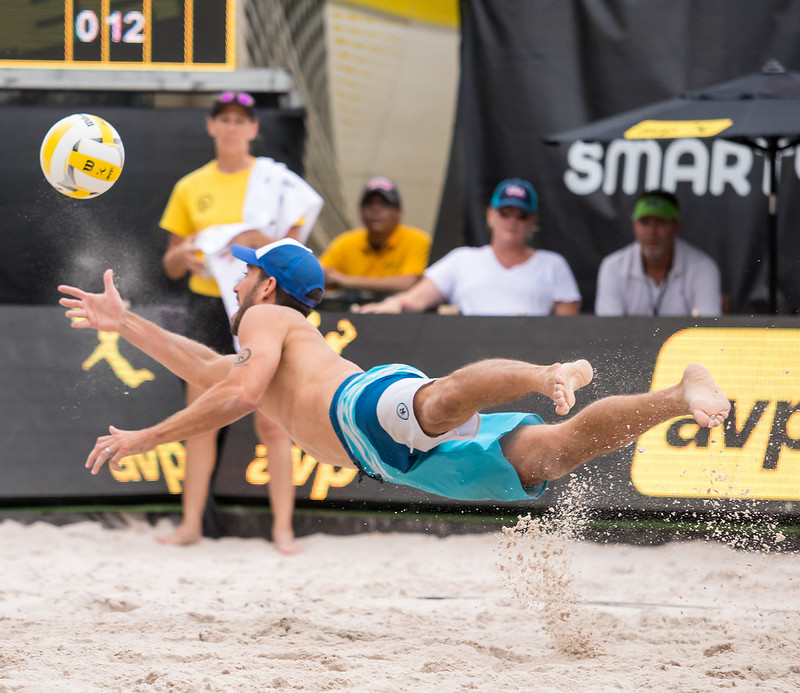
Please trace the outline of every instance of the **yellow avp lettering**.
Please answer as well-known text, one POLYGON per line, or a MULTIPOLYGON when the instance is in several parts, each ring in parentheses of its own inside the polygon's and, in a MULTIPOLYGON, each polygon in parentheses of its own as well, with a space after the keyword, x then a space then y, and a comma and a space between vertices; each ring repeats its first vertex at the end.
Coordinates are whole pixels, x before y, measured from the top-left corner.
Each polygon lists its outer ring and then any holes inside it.
POLYGON ((113 478, 119 482, 157 481, 162 473, 170 494, 180 494, 185 473, 185 449, 182 443, 174 442, 157 446, 155 449, 142 454, 131 455, 120 460, 120 470, 110 469, 113 478))
POLYGON ((678 382, 686 365, 694 361, 706 365, 732 404, 731 414, 723 427, 710 430, 697 425, 691 417, 682 417, 665 423, 647 432, 639 439, 634 454, 631 475, 634 487, 645 495, 665 497, 738 498, 781 500, 800 500, 800 359, 798 353, 800 330, 744 328, 690 328, 672 335, 663 345, 657 359, 651 390, 662 389, 678 382))
MULTIPOLYGON (((297 445, 292 445, 291 449, 292 461, 292 482, 294 486, 301 486, 305 485, 316 468, 316 473, 310 496, 311 500, 323 500, 327 497, 330 487, 341 488, 352 482, 358 471, 344 468, 338 469, 326 464, 319 464, 315 458, 305 453, 297 445)), ((246 472, 246 481, 253 485, 267 485, 271 479, 269 471, 268 448, 260 443, 255 450, 255 457, 248 466, 246 472)))
POLYGON ((310 495, 311 500, 325 500, 331 487, 336 488, 342 488, 351 483, 358 473, 357 470, 348 468, 337 468, 327 464, 318 464, 313 486, 310 495))
MULTIPOLYGON (((248 466, 245 475, 246 481, 252 485, 262 486, 268 484, 271 480, 269 469, 268 447, 259 443, 255 448, 255 456, 248 466)), ((292 483, 296 486, 304 485, 313 471, 317 461, 314 458, 304 454, 298 446, 292 445, 290 450, 292 462, 292 483)))
MULTIPOLYGON (((352 323, 349 319, 344 318, 337 322, 337 332, 332 331, 327 333, 324 338, 329 347, 338 354, 342 353, 343 349, 357 337, 357 331, 352 323)), ((307 318, 309 322, 317 328, 319 328, 321 323, 321 315, 316 311, 312 311, 307 318)))

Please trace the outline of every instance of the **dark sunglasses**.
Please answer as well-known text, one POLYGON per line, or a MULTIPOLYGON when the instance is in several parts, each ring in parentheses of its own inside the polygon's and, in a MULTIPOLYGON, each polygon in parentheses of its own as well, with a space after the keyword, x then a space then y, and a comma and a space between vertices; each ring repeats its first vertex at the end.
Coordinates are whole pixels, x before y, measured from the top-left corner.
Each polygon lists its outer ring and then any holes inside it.
POLYGON ((506 218, 512 217, 523 220, 529 219, 532 215, 517 207, 511 206, 504 206, 506 207, 501 207, 497 210, 501 217, 506 218))
POLYGON ((218 97, 218 102, 222 104, 237 103, 247 108, 252 108, 255 104, 255 99, 251 94, 244 92, 225 91, 218 97))

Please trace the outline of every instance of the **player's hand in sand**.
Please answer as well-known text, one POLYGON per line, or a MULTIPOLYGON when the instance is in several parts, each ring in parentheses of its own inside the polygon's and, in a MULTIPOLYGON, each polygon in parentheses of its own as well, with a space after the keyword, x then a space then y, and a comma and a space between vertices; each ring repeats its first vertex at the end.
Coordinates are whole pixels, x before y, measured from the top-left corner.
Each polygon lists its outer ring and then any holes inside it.
POLYGON ((153 448, 152 440, 147 429, 136 431, 126 431, 109 426, 110 435, 102 436, 98 438, 94 447, 87 458, 85 465, 95 476, 107 461, 113 470, 120 471, 119 463, 123 458, 134 454, 143 453, 153 448))
POLYGON ((114 284, 112 269, 107 269, 103 275, 104 289, 103 293, 90 293, 76 287, 65 285, 59 285, 58 291, 71 297, 62 297, 58 302, 68 309, 64 315, 72 320, 71 326, 75 328, 93 328, 99 330, 111 332, 119 332, 122 319, 126 310, 122 299, 114 284))

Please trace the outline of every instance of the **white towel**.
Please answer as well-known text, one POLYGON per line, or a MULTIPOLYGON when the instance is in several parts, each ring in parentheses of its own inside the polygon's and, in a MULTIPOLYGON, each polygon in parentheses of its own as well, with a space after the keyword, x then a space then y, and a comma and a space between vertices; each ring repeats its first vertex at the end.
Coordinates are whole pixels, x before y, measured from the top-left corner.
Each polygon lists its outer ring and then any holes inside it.
MULTIPOLYGON (((210 226, 197 233, 194 243, 205 255, 208 269, 219 285, 224 305, 230 318, 239 308, 233 288, 247 270, 245 264, 231 255, 228 248, 232 239, 244 231, 255 229, 277 240, 284 237, 295 224, 302 219, 298 237, 299 242, 305 243, 323 205, 323 199, 310 185, 283 164, 265 157, 258 157, 251 171, 245 195, 242 214, 243 222, 210 226)), ((234 341, 238 351, 238 342, 234 341)))

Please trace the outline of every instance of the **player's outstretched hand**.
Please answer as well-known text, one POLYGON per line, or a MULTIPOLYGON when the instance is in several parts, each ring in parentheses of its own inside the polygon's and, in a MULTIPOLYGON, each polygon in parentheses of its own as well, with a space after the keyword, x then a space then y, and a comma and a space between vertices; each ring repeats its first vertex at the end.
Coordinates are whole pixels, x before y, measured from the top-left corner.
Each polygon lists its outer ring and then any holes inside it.
POLYGON ((97 474, 105 463, 109 462, 112 469, 120 471, 119 463, 123 458, 134 454, 146 452, 153 447, 147 429, 138 431, 121 430, 109 425, 109 435, 99 437, 94 447, 87 458, 85 466, 93 475, 97 474))
POLYGON ((71 326, 75 328, 93 328, 99 330, 111 332, 119 332, 125 309, 122 299, 114 284, 112 269, 107 269, 103 274, 104 286, 104 292, 97 294, 86 292, 76 287, 65 285, 59 285, 58 291, 71 297, 62 297, 58 302, 68 309, 64 315, 72 320, 71 326))

